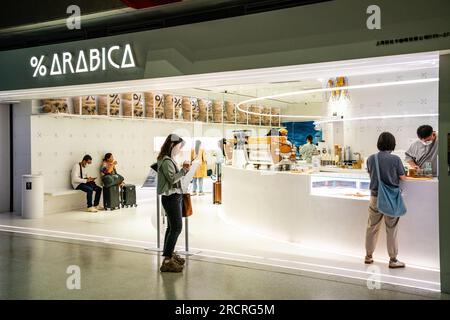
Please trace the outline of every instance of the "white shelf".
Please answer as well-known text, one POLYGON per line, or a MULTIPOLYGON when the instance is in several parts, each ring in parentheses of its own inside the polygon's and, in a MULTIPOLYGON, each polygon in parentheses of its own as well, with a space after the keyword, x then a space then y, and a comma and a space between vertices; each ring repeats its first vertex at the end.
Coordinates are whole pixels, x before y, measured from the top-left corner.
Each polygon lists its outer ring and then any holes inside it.
POLYGON ((76 114, 54 113, 36 113, 31 116, 40 117, 67 118, 90 119, 88 120, 97 119, 103 119, 119 121, 144 121, 148 122, 171 123, 196 124, 201 123, 202 125, 219 126, 244 127, 255 128, 269 129, 274 127, 270 126, 266 126, 249 124, 229 123, 204 122, 198 121, 190 121, 170 119, 160 119, 141 117, 116 116, 98 115, 82 115, 76 114))

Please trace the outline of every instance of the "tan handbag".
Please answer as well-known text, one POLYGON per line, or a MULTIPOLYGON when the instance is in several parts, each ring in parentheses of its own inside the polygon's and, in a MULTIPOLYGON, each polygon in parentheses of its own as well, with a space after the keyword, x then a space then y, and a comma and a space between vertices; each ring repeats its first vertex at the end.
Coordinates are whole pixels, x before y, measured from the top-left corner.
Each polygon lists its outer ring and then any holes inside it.
POLYGON ((191 198, 191 195, 188 193, 184 193, 183 196, 183 201, 182 206, 183 204, 182 211, 182 216, 184 217, 188 217, 192 215, 193 213, 191 198))

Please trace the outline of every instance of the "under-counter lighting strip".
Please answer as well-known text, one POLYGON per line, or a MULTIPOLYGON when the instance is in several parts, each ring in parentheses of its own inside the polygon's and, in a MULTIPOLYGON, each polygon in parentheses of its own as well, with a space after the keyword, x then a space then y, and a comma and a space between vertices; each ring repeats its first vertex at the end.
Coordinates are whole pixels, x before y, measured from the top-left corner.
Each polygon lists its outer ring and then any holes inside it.
MULTIPOLYGON (((278 94, 255 98, 250 99, 239 102, 236 106, 239 111, 249 114, 258 116, 281 117, 285 118, 316 119, 314 118, 320 119, 325 117, 322 116, 315 116, 293 115, 278 115, 266 114, 245 110, 241 108, 241 105, 264 100, 284 97, 316 93, 330 92, 339 90, 345 90, 366 89, 371 88, 384 87, 413 84, 424 83, 438 82, 440 78, 429 78, 427 79, 420 79, 397 81, 376 83, 353 85, 338 87, 311 89, 290 92, 278 94)), ((394 116, 386 116, 387 118, 398 117, 406 117, 403 115, 398 115, 394 116)), ((335 121, 342 121, 345 119, 338 120, 332 119, 335 121)), ((420 116, 430 116, 428 115, 418 115, 420 116)), ((416 117, 417 115, 412 115, 416 117)))

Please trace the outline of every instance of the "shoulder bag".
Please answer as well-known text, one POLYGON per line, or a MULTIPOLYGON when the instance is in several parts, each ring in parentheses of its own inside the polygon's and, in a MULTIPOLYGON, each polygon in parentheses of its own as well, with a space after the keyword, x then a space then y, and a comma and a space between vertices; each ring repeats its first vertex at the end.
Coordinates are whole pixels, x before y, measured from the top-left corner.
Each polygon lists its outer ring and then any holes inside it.
POLYGON ((399 217, 405 214, 407 210, 402 197, 400 188, 387 185, 381 181, 380 171, 379 167, 378 154, 375 154, 375 163, 378 179, 378 190, 377 203, 378 211, 388 216, 395 217, 399 217))

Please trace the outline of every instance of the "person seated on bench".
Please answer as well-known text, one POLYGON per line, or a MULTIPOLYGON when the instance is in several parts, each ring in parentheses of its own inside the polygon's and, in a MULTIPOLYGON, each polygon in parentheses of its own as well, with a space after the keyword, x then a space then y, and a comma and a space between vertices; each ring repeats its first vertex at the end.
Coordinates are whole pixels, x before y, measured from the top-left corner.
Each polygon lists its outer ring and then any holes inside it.
POLYGON ((102 176, 102 181, 105 187, 107 188, 116 185, 123 186, 124 184, 124 178, 120 175, 117 173, 116 168, 117 162, 114 158, 112 154, 113 153, 107 153, 104 157, 101 169, 100 171, 102 176))
POLYGON ((99 205, 102 191, 102 188, 96 185, 95 181, 96 177, 88 177, 85 169, 92 164, 92 157, 89 155, 85 155, 82 161, 74 165, 71 172, 71 182, 74 189, 83 191, 83 192, 87 193, 87 211, 94 213, 98 211, 104 209, 99 205), (95 199, 93 204, 92 202, 93 194, 95 191, 95 199))

